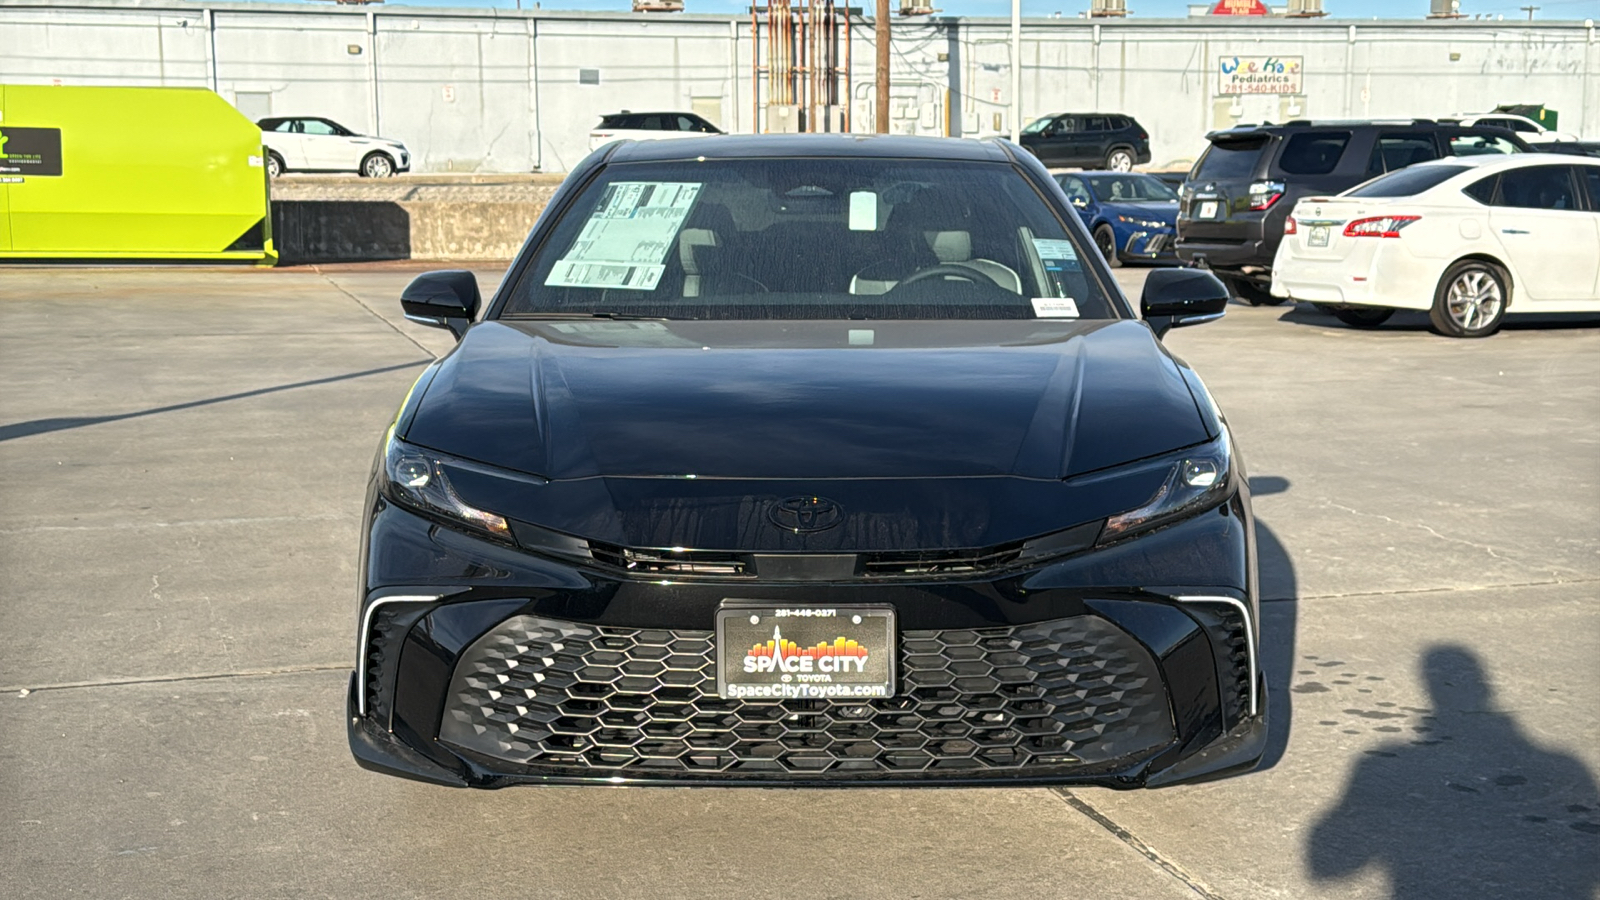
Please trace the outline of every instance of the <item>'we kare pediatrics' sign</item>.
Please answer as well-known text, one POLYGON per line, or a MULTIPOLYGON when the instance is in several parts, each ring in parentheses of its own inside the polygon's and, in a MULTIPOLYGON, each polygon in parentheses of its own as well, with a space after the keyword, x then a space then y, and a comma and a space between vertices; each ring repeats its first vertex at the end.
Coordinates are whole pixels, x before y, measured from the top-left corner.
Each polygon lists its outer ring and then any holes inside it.
POLYGON ((1218 95, 1259 94, 1303 94, 1302 85, 1303 57, 1245 57, 1220 57, 1218 75, 1218 95))

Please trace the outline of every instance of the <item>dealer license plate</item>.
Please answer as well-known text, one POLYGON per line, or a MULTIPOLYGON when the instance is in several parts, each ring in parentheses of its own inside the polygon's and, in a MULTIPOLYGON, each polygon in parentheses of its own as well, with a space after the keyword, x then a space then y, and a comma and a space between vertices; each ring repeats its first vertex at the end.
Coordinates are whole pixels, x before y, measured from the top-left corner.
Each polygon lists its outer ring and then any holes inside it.
POLYGON ((1310 247, 1328 247, 1330 231, 1329 226, 1315 226, 1310 229, 1308 236, 1307 245, 1310 247))
POLYGON ((719 695, 723 698, 760 701, 792 699, 850 700, 887 698, 895 695, 895 609, 883 606, 788 606, 729 600, 716 613, 716 651, 719 695))
POLYGON ((1211 219, 1216 218, 1218 209, 1218 201, 1211 200, 1209 201, 1204 201, 1200 204, 1198 218, 1205 219, 1211 219))

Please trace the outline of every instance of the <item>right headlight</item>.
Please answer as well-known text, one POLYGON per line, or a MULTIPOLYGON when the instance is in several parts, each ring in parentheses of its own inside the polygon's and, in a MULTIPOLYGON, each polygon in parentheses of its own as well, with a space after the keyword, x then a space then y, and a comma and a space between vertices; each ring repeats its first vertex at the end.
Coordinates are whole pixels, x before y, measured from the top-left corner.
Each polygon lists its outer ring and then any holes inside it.
POLYGON ((474 468, 474 465, 405 442, 391 434, 385 448, 383 473, 385 494, 393 501, 421 512, 430 513, 505 540, 512 540, 510 525, 503 516, 467 504, 458 494, 445 470, 446 463, 463 468, 474 468))
POLYGON ((1137 508, 1109 517, 1102 530, 1099 542, 1104 543, 1190 516, 1216 506, 1228 496, 1233 478, 1228 432, 1224 428, 1215 440, 1193 452, 1184 454, 1173 462, 1165 480, 1148 501, 1137 508))

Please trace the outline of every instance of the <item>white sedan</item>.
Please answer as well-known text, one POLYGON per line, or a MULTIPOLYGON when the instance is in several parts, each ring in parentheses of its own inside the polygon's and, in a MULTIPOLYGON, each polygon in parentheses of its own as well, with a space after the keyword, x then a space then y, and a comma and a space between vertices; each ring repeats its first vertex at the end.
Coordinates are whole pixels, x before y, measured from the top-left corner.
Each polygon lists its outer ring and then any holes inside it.
POLYGON ((355 172, 367 177, 386 177, 409 170, 411 162, 409 151, 401 141, 378 137, 362 136, 332 120, 320 117, 273 117, 257 121, 267 150, 267 169, 274 178, 286 171, 320 172, 355 172))
POLYGON ((1437 332, 1456 337, 1483 337, 1497 330, 1508 313, 1600 312, 1600 159, 1553 154, 1531 153, 1431 160, 1390 173, 1334 196, 1301 198, 1288 218, 1273 268, 1272 295, 1329 306, 1342 322, 1374 328, 1399 309, 1427 310, 1437 332))

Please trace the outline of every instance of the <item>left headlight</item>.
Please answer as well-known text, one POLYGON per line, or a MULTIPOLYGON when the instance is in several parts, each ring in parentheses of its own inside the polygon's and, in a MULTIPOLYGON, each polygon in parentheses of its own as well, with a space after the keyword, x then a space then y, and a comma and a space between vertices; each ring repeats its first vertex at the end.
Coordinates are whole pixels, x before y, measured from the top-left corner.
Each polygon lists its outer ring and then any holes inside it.
POLYGON ((1101 531, 1100 542, 1105 543, 1210 509, 1225 500, 1231 490, 1233 473, 1229 436, 1225 428, 1213 442, 1181 455, 1173 461, 1166 478, 1150 499, 1138 508, 1109 517, 1101 531))
POLYGON ((398 504, 423 512, 446 518, 499 538, 510 540, 512 535, 509 523, 500 515, 469 505, 460 497, 446 472, 446 465, 470 469, 473 464, 409 444, 391 434, 385 448, 382 486, 387 497, 398 504))
POLYGON ((1120 215, 1117 217, 1120 222, 1146 228, 1156 228, 1169 227, 1168 223, 1160 221, 1140 218, 1132 216, 1120 215))

